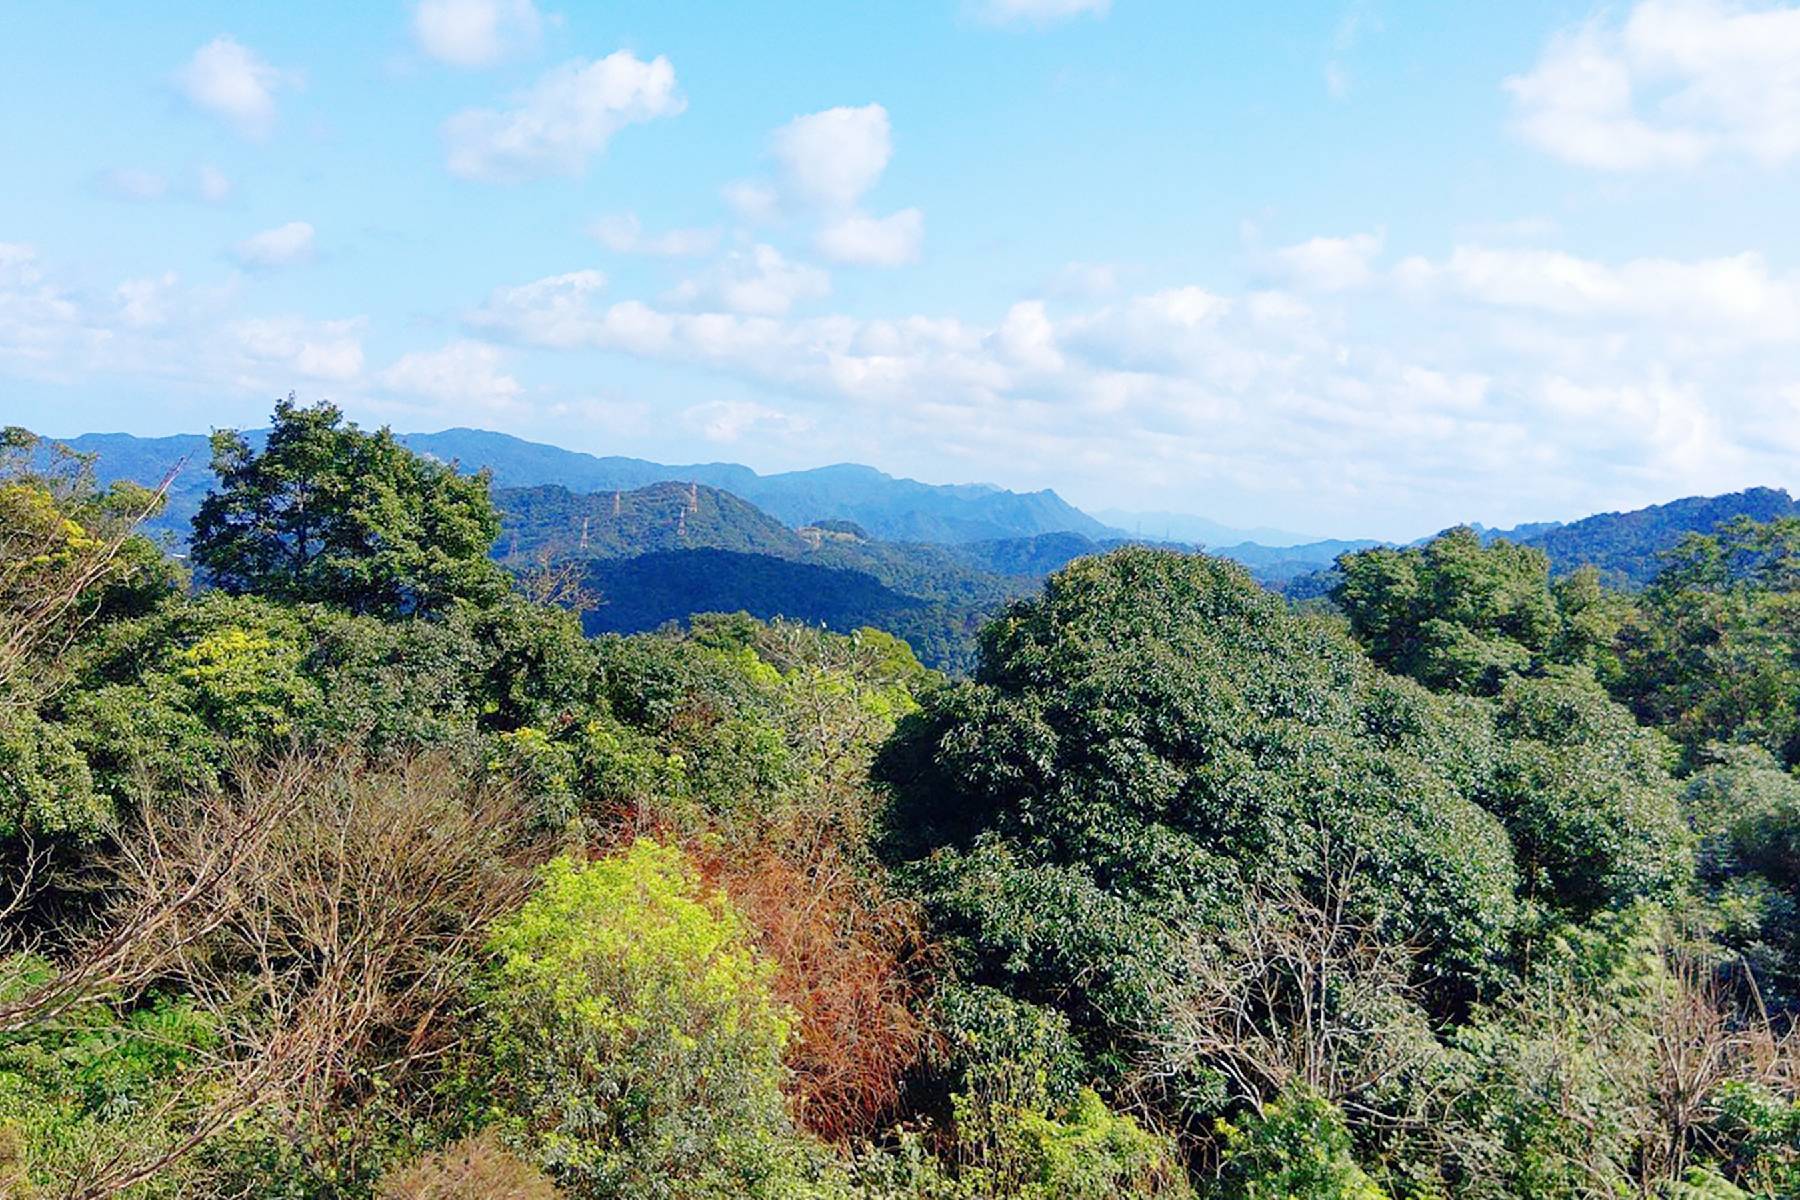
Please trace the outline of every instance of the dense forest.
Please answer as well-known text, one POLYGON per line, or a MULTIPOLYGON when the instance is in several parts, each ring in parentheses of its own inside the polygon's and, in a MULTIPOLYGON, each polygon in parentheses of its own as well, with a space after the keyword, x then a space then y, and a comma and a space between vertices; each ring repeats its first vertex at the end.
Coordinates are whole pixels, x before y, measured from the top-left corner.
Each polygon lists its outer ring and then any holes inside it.
MULTIPOLYGON (((1058 566, 1040 585, 992 600, 964 676, 937 673, 892 632, 720 613, 634 636, 583 633, 582 614, 637 602, 629 573, 593 594, 590 560, 511 544, 490 480, 290 400, 264 439, 219 433, 182 559, 142 532, 166 501, 158 488, 97 481, 91 460, 10 428, 0 454, 0 1194, 11 1197, 1095 1200, 1111 1197, 1319 1200, 1800 1196, 1800 516, 1736 517, 1686 532, 1633 591, 1599 569, 1556 570, 1545 549, 1461 527, 1417 546, 1351 549, 1306 602, 1290 602, 1224 558, 1137 545, 1051 562, 1067 546, 968 548, 963 565, 1007 580, 1058 566)), ((881 552, 844 521, 795 532, 680 487, 639 497, 644 525, 716 518, 723 537, 797 539, 789 565, 828 573, 881 552)), ((542 494, 538 515, 576 502, 627 517, 625 497, 542 494)))

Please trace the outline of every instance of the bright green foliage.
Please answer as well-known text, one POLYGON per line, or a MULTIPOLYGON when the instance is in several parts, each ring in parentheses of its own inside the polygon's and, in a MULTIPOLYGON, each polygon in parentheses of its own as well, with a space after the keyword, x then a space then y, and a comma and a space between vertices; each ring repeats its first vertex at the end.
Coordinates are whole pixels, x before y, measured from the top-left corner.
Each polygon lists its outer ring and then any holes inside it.
POLYGON ((546 1169, 576 1196, 782 1196, 797 1153, 781 1090, 788 1022, 770 994, 772 968, 751 947, 749 930, 724 900, 707 894, 679 852, 642 839, 621 854, 587 864, 559 858, 546 869, 541 888, 517 915, 500 923, 491 940, 496 959, 483 991, 491 1086, 504 1119, 546 1169))
POLYGON ((1228 1200, 1385 1200, 1385 1193, 1356 1162, 1342 1114, 1330 1102, 1318 1096, 1296 1091, 1285 1095, 1237 1123, 1220 1120, 1217 1128, 1222 1141, 1221 1194, 1228 1200))
POLYGON ((1800 763, 1800 569, 1800 517, 1760 524, 1740 519, 1708 535, 1690 534, 1668 557, 1670 563, 1644 593, 1644 616, 1621 634, 1622 681, 1619 688, 1642 720, 1665 729, 1698 762, 1710 742, 1759 743, 1791 766, 1800 763))
POLYGON ((328 403, 302 408, 290 398, 277 403, 265 448, 258 453, 235 431, 215 433, 213 467, 220 485, 202 504, 194 522, 193 557, 214 584, 234 593, 251 592, 277 599, 326 602, 364 614, 440 613, 458 598, 488 604, 508 591, 506 575, 487 555, 500 529, 484 475, 468 476, 406 450, 388 430, 365 434, 328 403))
POLYGON ((144 489, 124 484, 100 491, 86 459, 14 427, 0 431, 0 861, 10 853, 12 840, 22 835, 57 842, 94 842, 111 815, 73 738, 46 711, 69 682, 67 645, 91 621, 141 611, 171 589, 180 574, 153 544, 133 533, 134 520, 156 509, 159 499, 144 489))
POLYGON ((0 798, 0 845, 20 835, 68 838, 81 842, 92 842, 106 826, 112 807, 96 788, 87 761, 63 726, 43 720, 34 710, 26 709, 0 715, 0 798))
POLYGON ((1668 895, 1684 881, 1688 854, 1662 742, 1639 727, 1593 680, 1595 671, 1615 681, 1623 671, 1613 647, 1630 616, 1630 602, 1601 588, 1595 571, 1580 571, 1552 585, 1544 552, 1499 541, 1485 547, 1473 529, 1451 530, 1421 547, 1362 551, 1342 557, 1335 599, 1343 608, 1358 639, 1377 662, 1437 690, 1496 698, 1493 735, 1482 735, 1490 777, 1476 786, 1481 803, 1502 818, 1513 841, 1528 897, 1580 913, 1650 895, 1668 895))
POLYGON ((1491 694, 1506 677, 1528 670, 1550 652, 1562 626, 1549 584, 1549 560, 1542 551, 1501 541, 1484 547, 1475 530, 1457 527, 1417 549, 1378 548, 1345 555, 1338 563, 1342 577, 1330 594, 1350 619, 1352 630, 1378 664, 1438 689, 1491 694))
MULTIPOLYGON (((1191 1194, 1170 1142, 1144 1129, 1132 1116, 1112 1112, 1093 1090, 1083 1088, 1067 1111, 1054 1118, 1033 1110, 1020 1111, 1012 1128, 1004 1132, 1001 1158, 1007 1163, 995 1173, 1017 1177, 1019 1186, 999 1192, 1026 1200, 1111 1200, 1116 1197, 1182 1197, 1191 1194)), ((980 1182, 981 1170, 970 1173, 980 1182)))
POLYGON ((1664 1193, 1668 1200, 1748 1200, 1752 1193, 1746 1192, 1715 1172, 1704 1168, 1694 1168, 1682 1179, 1669 1185, 1664 1193))
POLYGON ((894 853, 911 859, 921 891, 979 981, 1068 1008, 1090 1050, 1104 1054, 1153 1011, 1150 991, 1173 929, 1226 918, 1248 876, 1310 878, 1328 841, 1340 856, 1361 858, 1373 886, 1364 895, 1371 921, 1392 923, 1422 947, 1421 968, 1466 980, 1502 940, 1513 911, 1514 869, 1503 829, 1474 802, 1463 707, 1377 672, 1331 623, 1297 616, 1235 566, 1204 557, 1130 549, 1078 562, 1049 580, 1042 597, 1016 606, 987 630, 977 682, 932 694, 878 766, 899 794, 891 820, 894 853))
MULTIPOLYGON (((80 1008, 50 1028, 0 1041, 0 1185, 11 1184, 16 1190, 0 1187, 0 1194, 25 1200, 65 1196, 110 1161, 139 1162, 181 1139, 184 1118, 207 1103, 206 1089, 194 1086, 186 1071, 214 1040, 210 1026, 183 1000, 163 997, 137 1005, 121 1018, 102 1005, 80 1008)), ((189 1194, 182 1187, 194 1177, 182 1166, 164 1173, 145 1188, 131 1193, 148 1199, 189 1194)), ((51 977, 48 965, 14 960, 0 965, 0 976, 14 986, 35 986, 51 977)))

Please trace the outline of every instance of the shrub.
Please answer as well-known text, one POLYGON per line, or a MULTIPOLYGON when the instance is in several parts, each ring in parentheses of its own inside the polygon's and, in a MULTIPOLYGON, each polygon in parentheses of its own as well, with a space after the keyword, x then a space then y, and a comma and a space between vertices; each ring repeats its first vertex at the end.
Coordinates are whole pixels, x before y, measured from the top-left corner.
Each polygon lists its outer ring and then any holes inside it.
POLYGON ((773 966, 754 951, 750 928, 722 897, 705 892, 694 869, 679 852, 643 838, 622 852, 590 864, 559 857, 545 869, 540 890, 514 915, 498 923, 491 942, 496 957, 484 989, 490 1086, 516 1139, 564 1185, 583 1197, 679 1194, 692 1197, 774 1195, 798 1172, 799 1152, 782 1093, 782 1056, 790 1035, 790 1019, 772 997, 773 966))
POLYGON ((1264 1107, 1262 1111, 1236 1124, 1220 1121, 1218 1127, 1224 1146, 1221 1169, 1222 1195, 1228 1200, 1385 1200, 1385 1193, 1356 1163, 1341 1112, 1321 1097, 1297 1090, 1264 1107))

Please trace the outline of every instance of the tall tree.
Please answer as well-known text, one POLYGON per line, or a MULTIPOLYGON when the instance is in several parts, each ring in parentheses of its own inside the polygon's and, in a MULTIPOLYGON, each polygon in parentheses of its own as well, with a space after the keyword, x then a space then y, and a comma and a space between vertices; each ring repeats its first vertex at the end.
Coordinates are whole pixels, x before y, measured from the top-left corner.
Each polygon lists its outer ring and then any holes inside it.
POLYGON ((213 434, 213 465, 219 487, 205 499, 194 521, 193 558, 213 584, 233 593, 251 592, 281 599, 328 602, 362 614, 407 615, 441 611, 458 599, 489 604, 507 591, 507 576, 487 555, 500 529, 485 473, 467 475, 411 452, 385 428, 371 434, 360 429, 330 403, 301 407, 291 396, 277 403, 265 448, 258 453, 238 431, 222 430, 213 434))

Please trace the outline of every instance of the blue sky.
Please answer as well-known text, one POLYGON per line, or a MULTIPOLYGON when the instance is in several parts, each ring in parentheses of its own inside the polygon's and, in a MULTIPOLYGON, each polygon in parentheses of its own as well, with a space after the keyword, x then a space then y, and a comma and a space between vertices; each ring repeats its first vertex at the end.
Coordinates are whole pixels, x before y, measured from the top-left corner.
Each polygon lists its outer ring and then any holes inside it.
POLYGON ((827 4, 421 0, 417 4, 9 5, 0 52, 0 418, 59 435, 116 428, 147 435, 263 422, 274 395, 333 398, 359 420, 413 431, 466 423, 596 452, 785 469, 853 459, 928 480, 1054 488, 1084 506, 1178 511, 1340 535, 1414 536, 1463 518, 1510 524, 1759 484, 1800 486, 1799 7, 1710 0, 1470 5, 1382 2, 1215 5, 1188 0, 923 0, 827 4))

